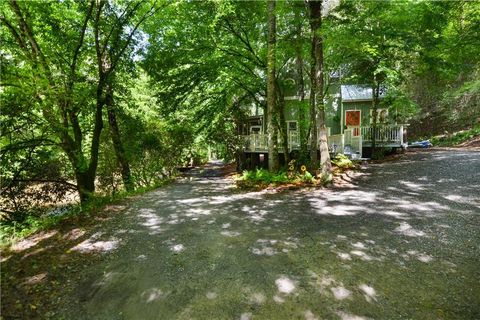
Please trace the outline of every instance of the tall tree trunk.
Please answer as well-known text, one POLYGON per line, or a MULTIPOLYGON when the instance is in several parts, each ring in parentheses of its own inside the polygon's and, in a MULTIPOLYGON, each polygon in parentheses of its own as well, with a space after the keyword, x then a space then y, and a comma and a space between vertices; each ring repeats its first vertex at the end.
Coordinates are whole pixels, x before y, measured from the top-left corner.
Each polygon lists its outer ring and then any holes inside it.
POLYGON ((376 140, 377 122, 378 107, 379 99, 379 85, 377 82, 377 78, 375 74, 372 89, 372 138, 371 136, 372 142, 372 158, 377 158, 377 150, 376 146, 377 142, 376 140))
POLYGON ((278 133, 280 134, 282 143, 282 147, 285 164, 287 164, 290 160, 288 144, 288 130, 284 112, 285 108, 285 102, 284 95, 276 79, 276 90, 277 106, 276 104, 277 109, 278 121, 277 123, 278 127, 278 133))
POLYGON ((105 103, 107 108, 110 131, 113 145, 117 160, 121 168, 122 181, 126 190, 130 192, 134 190, 133 182, 131 176, 131 172, 129 162, 127 157, 125 151, 121 138, 119 127, 117 121, 115 106, 114 101, 113 86, 109 84, 106 87, 105 99, 105 103))
MULTIPOLYGON (((310 79, 311 83, 310 88, 310 105, 309 109, 310 121, 309 127, 310 149, 310 161, 311 169, 314 170, 318 167, 317 147, 317 123, 316 100, 316 93, 317 87, 316 83, 317 81, 315 73, 316 73, 316 65, 315 52, 316 44, 318 40, 314 32, 312 31, 312 35, 311 42, 311 58, 310 79)), ((311 29, 313 31, 312 21, 310 21, 311 29)), ((312 12, 310 10, 310 16, 312 16, 312 12)))
POLYGON ((316 66, 312 65, 311 70, 311 78, 310 76, 311 84, 309 104, 309 115, 310 119, 309 128, 310 150, 310 160, 312 169, 316 169, 318 164, 317 149, 317 124, 316 101, 315 97, 316 95, 316 87, 315 89, 316 80, 314 74, 315 74, 314 70, 316 66))
POLYGON ((92 135, 92 140, 90 148, 90 159, 88 164, 82 153, 81 144, 77 146, 71 159, 71 161, 74 167, 78 190, 80 197, 82 207, 86 205, 95 192, 95 181, 98 165, 100 142, 100 136, 104 125, 103 120, 103 108, 105 104, 105 97, 102 89, 104 85, 104 79, 101 75, 97 86, 96 99, 96 109, 94 123, 94 127, 92 135))
POLYGON ((95 191, 95 184, 96 172, 98 161, 98 141, 97 136, 101 131, 103 126, 103 122, 97 118, 95 124, 92 141, 90 159, 88 160, 85 156, 82 149, 82 144, 76 142, 72 139, 63 139, 62 148, 67 155, 73 169, 75 175, 76 183, 81 205, 83 207, 87 204, 92 197, 95 191))
POLYGON ((268 45, 267 68, 267 121, 268 143, 268 166, 270 171, 276 172, 279 168, 279 161, 277 141, 277 120, 275 79, 276 75, 275 72, 276 56, 275 52, 276 42, 276 15, 275 10, 276 4, 276 0, 268 0, 268 45))
POLYGON ((321 14, 322 8, 322 1, 309 1, 310 13, 310 23, 312 31, 312 44, 314 45, 315 67, 316 91, 315 101, 319 116, 319 124, 320 132, 319 136, 320 158, 320 164, 323 182, 330 182, 332 179, 332 168, 328 149, 327 136, 327 129, 325 123, 325 114, 324 95, 325 91, 324 78, 324 68, 323 45, 323 38, 321 34, 322 18, 321 14))
POLYGON ((299 104, 298 115, 299 113, 298 120, 299 118, 298 128, 300 144, 300 153, 299 160, 303 163, 307 158, 307 145, 308 141, 307 132, 307 126, 304 107, 303 103, 305 98, 305 89, 303 69, 304 64, 303 60, 302 39, 301 41, 302 31, 302 21, 299 14, 299 10, 295 10, 295 20, 297 21, 296 34, 295 48, 296 56, 296 63, 297 93, 299 104))
POLYGON ((81 149, 81 144, 77 143, 72 139, 63 139, 61 147, 64 151, 68 157, 69 161, 72 166, 76 181, 76 186, 80 201, 82 207, 86 205, 93 194, 95 190, 95 176, 92 176, 92 171, 81 149))
MULTIPOLYGON (((105 104, 105 97, 102 89, 104 85, 104 78, 100 76, 96 92, 96 106, 93 131, 92 134, 92 140, 90 148, 90 158, 87 162, 87 160, 83 153, 81 140, 77 141, 70 139, 66 135, 63 141, 63 148, 67 154, 74 170, 77 184, 77 188, 79 195, 82 208, 83 207, 88 204, 95 191, 95 183, 96 173, 98 166, 100 142, 101 133, 104 125, 103 120, 103 108, 105 104)), ((75 129, 80 131, 80 128, 75 129)))
POLYGON ((95 191, 95 176, 92 176, 91 172, 89 171, 84 172, 76 171, 75 174, 77 186, 77 190, 79 194, 81 206, 84 207, 89 201, 92 197, 95 191))

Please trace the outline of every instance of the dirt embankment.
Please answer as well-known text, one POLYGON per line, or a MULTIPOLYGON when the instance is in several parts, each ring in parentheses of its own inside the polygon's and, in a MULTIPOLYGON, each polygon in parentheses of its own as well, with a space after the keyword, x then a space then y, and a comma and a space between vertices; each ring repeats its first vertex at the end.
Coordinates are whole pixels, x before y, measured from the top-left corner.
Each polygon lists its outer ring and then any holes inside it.
POLYGON ((458 147, 465 148, 480 148, 480 136, 476 136, 464 142, 459 145, 458 146, 458 147))

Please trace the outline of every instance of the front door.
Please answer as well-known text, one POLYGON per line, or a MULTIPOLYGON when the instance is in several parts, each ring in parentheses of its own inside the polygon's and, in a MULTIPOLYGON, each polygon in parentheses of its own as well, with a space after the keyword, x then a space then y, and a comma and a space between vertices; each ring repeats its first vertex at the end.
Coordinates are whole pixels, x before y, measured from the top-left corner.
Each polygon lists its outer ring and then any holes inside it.
POLYGON ((352 136, 358 136, 360 135, 361 115, 361 111, 359 110, 349 110, 345 111, 345 124, 347 128, 348 129, 352 129, 352 136))

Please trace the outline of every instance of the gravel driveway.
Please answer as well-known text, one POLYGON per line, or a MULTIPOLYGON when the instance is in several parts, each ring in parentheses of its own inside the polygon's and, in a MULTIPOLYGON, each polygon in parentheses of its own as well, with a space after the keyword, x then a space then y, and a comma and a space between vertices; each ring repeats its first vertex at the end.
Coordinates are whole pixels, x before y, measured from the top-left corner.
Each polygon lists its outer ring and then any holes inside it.
POLYGON ((88 264, 73 273, 64 267, 61 271, 65 280, 72 273, 71 283, 64 286, 64 294, 56 301, 57 309, 46 313, 44 317, 74 319, 388 319, 480 319, 480 152, 459 151, 414 152, 395 162, 370 165, 351 188, 302 190, 274 193, 266 191, 245 193, 234 190, 229 180, 216 176, 218 168, 213 164, 202 174, 197 172, 178 182, 139 197, 126 206, 118 208, 119 213, 92 232, 74 242, 68 251, 85 257, 97 256, 95 263, 88 264))

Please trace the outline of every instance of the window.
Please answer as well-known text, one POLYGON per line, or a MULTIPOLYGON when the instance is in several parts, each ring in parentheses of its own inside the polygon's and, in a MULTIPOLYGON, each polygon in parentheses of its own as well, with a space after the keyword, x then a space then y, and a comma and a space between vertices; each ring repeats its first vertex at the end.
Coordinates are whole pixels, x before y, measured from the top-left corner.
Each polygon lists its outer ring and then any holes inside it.
MULTIPOLYGON (((382 109, 377 109, 377 122, 375 123, 386 123, 388 120, 388 109, 384 108, 382 109)), ((374 123, 373 122, 373 111, 371 108, 370 113, 370 124, 374 123)))
POLYGON ((260 134, 261 130, 261 126, 251 126, 250 129, 250 134, 260 134))
POLYGON ((295 121, 289 121, 288 124, 288 130, 291 131, 296 131, 297 129, 297 122, 295 121))

